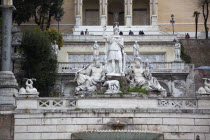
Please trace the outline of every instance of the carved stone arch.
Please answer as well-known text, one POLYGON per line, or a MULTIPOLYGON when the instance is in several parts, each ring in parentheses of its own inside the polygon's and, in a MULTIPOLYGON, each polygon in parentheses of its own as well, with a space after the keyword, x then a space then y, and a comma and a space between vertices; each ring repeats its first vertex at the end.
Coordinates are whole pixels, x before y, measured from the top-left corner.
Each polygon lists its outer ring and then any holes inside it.
POLYGON ((69 82, 64 85, 64 90, 63 91, 64 97, 73 97, 75 93, 75 87, 78 85, 74 82, 69 82))
POLYGON ((167 93, 171 93, 170 88, 167 86, 169 85, 162 81, 159 81, 160 85, 165 89, 167 93))

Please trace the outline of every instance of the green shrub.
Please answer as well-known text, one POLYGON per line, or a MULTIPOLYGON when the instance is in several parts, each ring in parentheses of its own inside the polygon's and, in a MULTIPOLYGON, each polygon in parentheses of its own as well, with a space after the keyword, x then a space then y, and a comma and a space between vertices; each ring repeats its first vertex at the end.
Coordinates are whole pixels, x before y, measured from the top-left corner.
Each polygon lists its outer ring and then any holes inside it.
POLYGON ((29 29, 31 30, 26 30, 23 34, 22 42, 21 43, 20 50, 22 53, 24 59, 23 60, 23 68, 25 72, 25 78, 34 78, 38 81, 34 82, 36 83, 36 87, 40 93, 40 96, 49 96, 49 95, 52 90, 52 86, 53 88, 56 79, 57 59, 56 55, 52 52, 51 42, 47 33, 37 29, 29 29))
POLYGON ((139 87, 135 87, 133 88, 129 88, 128 91, 131 92, 135 92, 147 94, 148 92, 149 91, 145 88, 139 87))
POLYGON ((78 108, 75 108, 74 111, 80 111, 82 109, 78 108))

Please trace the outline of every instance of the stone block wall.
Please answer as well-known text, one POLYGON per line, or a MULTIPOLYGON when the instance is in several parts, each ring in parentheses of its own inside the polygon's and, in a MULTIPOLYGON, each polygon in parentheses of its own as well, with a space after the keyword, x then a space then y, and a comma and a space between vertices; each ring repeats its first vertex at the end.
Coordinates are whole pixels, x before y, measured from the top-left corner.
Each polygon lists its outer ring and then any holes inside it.
POLYGON ((165 140, 194 140, 198 134, 201 140, 209 140, 210 136, 210 114, 192 113, 172 113, 168 112, 163 113, 141 112, 118 112, 117 110, 112 112, 108 110, 104 112, 86 111, 65 111, 63 112, 58 110, 54 112, 49 111, 42 113, 38 113, 35 111, 32 113, 23 113, 15 115, 15 140, 46 139, 74 139, 72 134, 79 131, 92 130, 109 130, 112 128, 106 124, 119 120, 121 122, 127 123, 126 130, 147 130, 163 132, 165 140))
POLYGON ((210 66, 210 39, 206 40, 207 39, 185 39, 181 40, 181 42, 183 44, 185 51, 185 53, 189 55, 191 57, 192 61, 191 63, 196 65, 195 66, 195 67, 204 66, 210 66))
MULTIPOLYGON (((185 39, 181 40, 181 42, 183 44, 185 51, 185 53, 191 57, 191 63, 195 65, 195 68, 202 66, 210 66, 210 40, 202 39, 185 39)), ((201 78, 210 78, 210 71, 196 70, 195 73, 195 89, 197 92, 198 88, 199 88, 204 85, 204 80, 201 78)))
POLYGON ((14 138, 14 115, 1 115, 0 113, 0 140, 13 140, 14 138))

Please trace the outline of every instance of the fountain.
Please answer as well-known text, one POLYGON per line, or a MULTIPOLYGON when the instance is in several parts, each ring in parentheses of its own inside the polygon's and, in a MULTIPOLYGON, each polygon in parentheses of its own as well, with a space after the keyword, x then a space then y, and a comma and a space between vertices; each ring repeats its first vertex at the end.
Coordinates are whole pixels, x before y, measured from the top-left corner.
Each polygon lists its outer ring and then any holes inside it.
POLYGON ((89 65, 86 67, 76 72, 75 80, 76 80, 78 85, 76 88, 76 95, 80 95, 84 96, 88 91, 90 95, 93 93, 98 91, 98 90, 106 88, 104 94, 112 95, 116 95, 122 93, 119 88, 125 85, 129 85, 129 88, 144 89, 149 92, 156 91, 162 98, 167 96, 166 90, 161 86, 156 78, 151 75, 150 68, 148 61, 147 63, 143 62, 140 56, 138 44, 136 40, 133 47, 134 63, 130 68, 126 67, 126 54, 124 51, 124 42, 122 36, 119 35, 119 27, 116 23, 113 30, 113 35, 103 35, 106 40, 105 47, 106 48, 105 53, 105 59, 104 66, 101 65, 99 55, 99 46, 96 40, 93 46, 93 52, 94 64, 89 65))

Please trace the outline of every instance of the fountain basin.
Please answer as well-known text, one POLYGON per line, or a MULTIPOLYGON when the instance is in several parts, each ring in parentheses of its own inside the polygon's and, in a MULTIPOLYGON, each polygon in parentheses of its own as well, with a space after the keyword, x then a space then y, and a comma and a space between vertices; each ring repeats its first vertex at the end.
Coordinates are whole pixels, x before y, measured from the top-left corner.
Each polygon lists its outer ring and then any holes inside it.
POLYGON ((162 133, 160 132, 155 131, 137 130, 91 130, 87 131, 83 131, 75 133, 72 134, 73 138, 83 140, 164 140, 164 137, 162 133))

